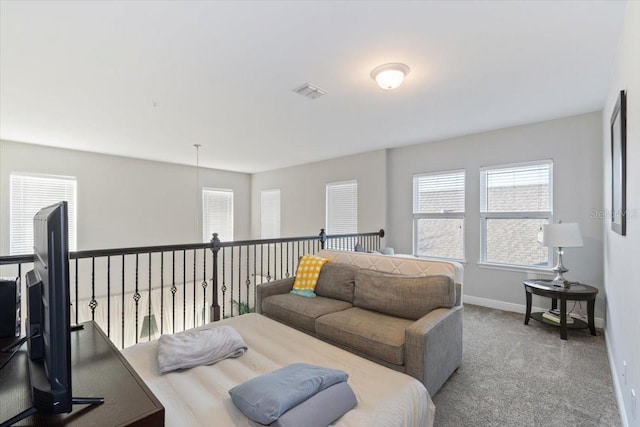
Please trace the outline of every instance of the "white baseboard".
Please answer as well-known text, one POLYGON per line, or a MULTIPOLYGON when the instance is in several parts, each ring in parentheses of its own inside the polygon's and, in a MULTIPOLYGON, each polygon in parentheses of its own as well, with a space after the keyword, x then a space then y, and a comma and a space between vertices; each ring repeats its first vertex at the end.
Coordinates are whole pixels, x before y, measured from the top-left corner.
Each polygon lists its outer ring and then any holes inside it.
MULTIPOLYGON (((526 311, 526 305, 506 302, 502 301, 467 295, 463 295, 463 303, 467 303, 496 309, 524 314, 526 311)), ((597 317, 594 320, 596 328, 604 328, 604 319, 597 317)), ((541 311, 547 311, 549 308, 532 307, 532 312, 541 311)))
POLYGON ((629 427, 629 423, 626 414, 625 406, 620 383, 618 373, 612 352, 609 341, 607 337, 606 330, 604 335, 608 356, 611 374, 612 375, 613 385, 617 403, 622 424, 622 427, 629 427))

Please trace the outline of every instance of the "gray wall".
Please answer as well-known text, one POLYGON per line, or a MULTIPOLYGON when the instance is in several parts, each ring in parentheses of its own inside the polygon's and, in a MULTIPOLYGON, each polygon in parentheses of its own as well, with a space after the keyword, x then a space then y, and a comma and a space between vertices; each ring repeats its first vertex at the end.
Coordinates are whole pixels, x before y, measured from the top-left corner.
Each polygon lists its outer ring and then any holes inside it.
POLYGON ((260 191, 268 189, 281 189, 281 236, 286 237, 317 234, 321 228, 325 228, 325 212, 326 206, 325 185, 329 183, 354 179, 358 181, 358 232, 370 232, 385 228, 386 216, 386 154, 385 149, 366 153, 255 174, 252 177, 252 210, 251 217, 253 238, 260 238, 260 191))
POLYGON ((621 236, 611 231, 609 216, 599 222, 604 239, 604 281, 607 294, 607 313, 606 336, 616 391, 629 426, 640 426, 640 333, 638 329, 640 323, 640 55, 640 2, 628 2, 625 25, 617 52, 615 68, 602 116, 603 128, 601 148, 603 155, 604 179, 604 197, 601 208, 604 213, 611 210, 611 162, 610 118, 620 90, 627 91, 627 236, 621 236), (631 389, 636 392, 636 403, 631 400, 631 389), (625 381, 623 361, 627 361, 627 373, 625 381), (635 404, 635 420, 632 415, 635 404))
MULTIPOLYGON (((590 211, 601 207, 602 187, 601 112, 582 115, 492 131, 431 143, 389 150, 388 157, 388 245, 395 248, 397 252, 412 253, 412 178, 414 173, 466 169, 466 204, 465 241, 466 253, 464 294, 473 297, 498 301, 521 306, 526 303, 522 283, 528 276, 527 272, 501 270, 479 266, 480 252, 480 195, 479 168, 486 166, 550 159, 554 161, 554 221, 579 222, 585 247, 566 249, 564 260, 570 271, 565 275, 569 279, 588 283, 603 289, 602 250, 601 223, 590 218, 590 211)), ((596 317, 604 317, 604 294, 602 291, 596 305, 596 317)), ((534 305, 546 307, 549 303, 536 298, 534 305)))
MULTIPOLYGON (((78 202, 77 249, 81 250, 200 242, 203 237, 199 226, 201 219, 201 197, 196 191, 196 168, 192 167, 27 144, 5 141, 0 141, 0 254, 9 255, 9 175, 14 172, 77 176, 78 202)), ((229 188, 234 190, 234 231, 236 239, 248 239, 250 234, 250 174, 245 174, 200 168, 200 182, 202 186, 217 188, 229 188)))

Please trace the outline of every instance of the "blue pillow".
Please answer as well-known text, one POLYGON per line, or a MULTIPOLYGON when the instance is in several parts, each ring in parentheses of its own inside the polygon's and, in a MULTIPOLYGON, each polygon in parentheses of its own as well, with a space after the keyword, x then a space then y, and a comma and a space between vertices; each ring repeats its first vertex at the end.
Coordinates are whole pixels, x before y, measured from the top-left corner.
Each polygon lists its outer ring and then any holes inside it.
POLYGON ((343 371, 335 370, 302 363, 295 363, 270 373, 253 378, 229 390, 230 395, 233 402, 246 417, 261 424, 269 424, 276 420, 287 411, 319 392, 335 384, 347 381, 348 375, 343 371))

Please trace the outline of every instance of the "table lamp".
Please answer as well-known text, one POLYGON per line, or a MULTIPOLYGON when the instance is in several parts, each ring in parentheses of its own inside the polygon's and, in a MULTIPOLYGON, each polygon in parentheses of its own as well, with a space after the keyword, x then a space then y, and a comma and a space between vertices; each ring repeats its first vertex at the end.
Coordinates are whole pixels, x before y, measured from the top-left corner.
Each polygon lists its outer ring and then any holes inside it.
POLYGON ((555 286, 564 287, 569 287, 569 282, 563 277, 563 273, 567 273, 568 269, 564 267, 562 258, 563 252, 563 248, 570 247, 583 247, 583 242, 578 223, 564 223, 560 222, 556 224, 547 224, 543 225, 543 231, 542 246, 547 247, 558 247, 558 256, 556 265, 553 269, 555 276, 552 282, 555 286))

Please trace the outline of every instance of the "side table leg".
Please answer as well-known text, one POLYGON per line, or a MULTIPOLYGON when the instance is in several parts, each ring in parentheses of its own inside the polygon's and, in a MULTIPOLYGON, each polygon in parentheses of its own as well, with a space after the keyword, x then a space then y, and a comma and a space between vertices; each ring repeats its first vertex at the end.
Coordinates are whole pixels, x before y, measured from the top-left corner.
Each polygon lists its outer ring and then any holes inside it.
POLYGON ((560 325, 561 339, 566 340, 567 340, 567 333, 566 312, 566 297, 562 296, 564 297, 561 297, 560 306, 560 325))
POLYGON ((552 298, 552 308, 553 310, 557 309, 557 300, 556 298, 552 298))
POLYGON ((525 291, 526 297, 526 310, 524 324, 528 325, 530 319, 532 302, 532 295, 529 291, 525 291))
POLYGON ((596 336, 595 325, 594 311, 595 305, 595 299, 592 299, 587 302, 588 319, 588 323, 591 335, 596 336))

